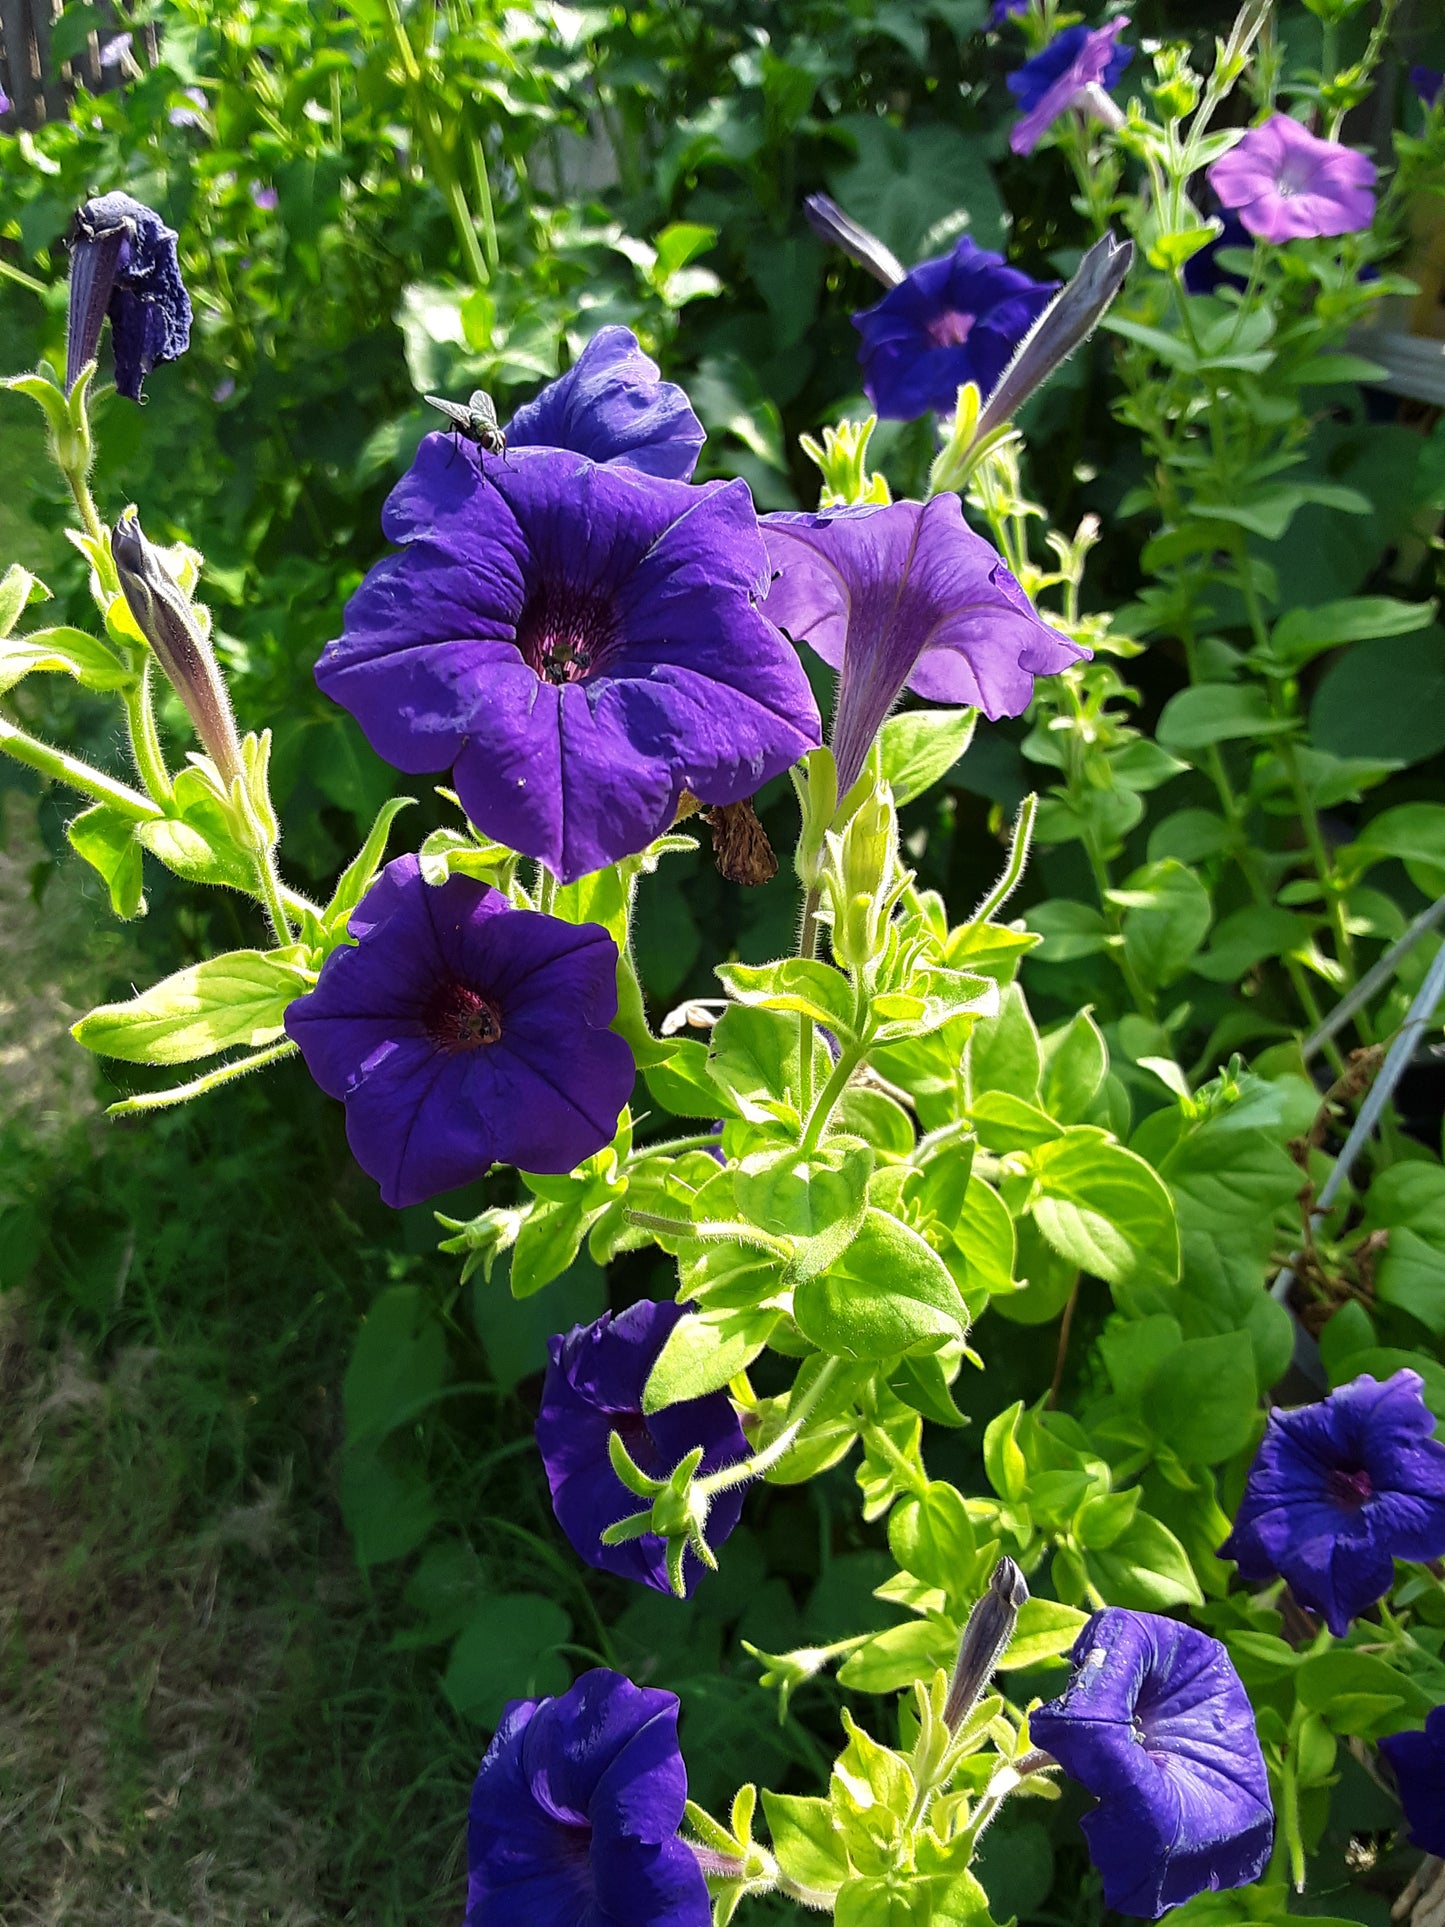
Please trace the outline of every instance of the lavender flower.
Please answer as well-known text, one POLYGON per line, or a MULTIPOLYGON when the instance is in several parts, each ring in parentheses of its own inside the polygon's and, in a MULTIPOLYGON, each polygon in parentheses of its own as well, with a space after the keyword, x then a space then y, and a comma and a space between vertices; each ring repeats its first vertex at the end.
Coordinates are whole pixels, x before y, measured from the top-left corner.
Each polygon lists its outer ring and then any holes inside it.
POLYGON ((1394 1772, 1412 1844, 1427 1854, 1445 1857, 1445 1706, 1437 1706, 1427 1715, 1424 1731, 1408 1731, 1379 1739, 1378 1745, 1394 1772))
POLYGON ((1160 1616, 1110 1608, 1091 1617, 1073 1648, 1074 1675, 1064 1695, 1030 1714, 1030 1737, 1099 1801, 1081 1824, 1110 1908, 1151 1920, 1202 1892, 1247 1885, 1261 1875, 1270 1853, 1274 1827, 1267 1778, 1249 1699, 1222 1643, 1193 1628, 1160 1616))
POLYGON ((591 339, 571 369, 518 411, 505 432, 509 448, 540 446, 572 450, 598 463, 610 463, 677 481, 689 481, 706 434, 680 386, 660 380, 658 367, 644 354, 630 329, 607 325, 591 339))
POLYGON ((964 235, 949 255, 917 264, 871 308, 852 317, 863 340, 859 355, 869 399, 880 418, 910 419, 931 411, 951 414, 961 385, 974 381, 987 396, 1020 343, 1057 290, 1059 283, 1039 283, 964 235))
MULTIPOLYGON (((586 1563, 669 1594, 672 1590, 666 1568, 667 1541, 653 1532, 617 1545, 602 1544, 603 1530, 639 1510, 644 1503, 618 1480, 609 1458, 608 1435, 617 1431, 634 1462, 651 1477, 665 1478, 699 1445, 706 1447, 698 1471, 704 1475, 746 1457, 748 1445, 728 1396, 720 1391, 643 1415, 642 1396, 649 1375, 670 1334, 684 1314, 675 1303, 640 1300, 616 1317, 607 1312, 593 1323, 552 1339, 536 1430, 557 1519, 572 1546, 586 1563)), ((738 1524, 744 1492, 738 1487, 717 1494, 707 1518, 708 1543, 720 1544, 738 1524)), ((690 1546, 683 1557, 683 1582, 689 1593, 704 1569, 690 1546)))
POLYGON ((1422 1561, 1445 1555, 1445 1448, 1433 1439, 1435 1420, 1421 1397, 1423 1381, 1416 1372, 1404 1368, 1382 1383, 1365 1374, 1315 1404, 1272 1414, 1249 1474, 1233 1532, 1220 1550, 1249 1582, 1284 1576, 1300 1603, 1323 1616, 1335 1636, 1391 1588, 1394 1558, 1422 1561))
POLYGON ((254 207, 260 212, 267 213, 275 211, 279 204, 279 192, 275 187, 254 180, 250 185, 250 196, 254 207))
POLYGON ((587 1672, 562 1697, 509 1702, 481 1764, 471 1799, 468 1828, 469 1886, 464 1927, 599 1927, 625 1922, 640 1927, 709 1927, 712 1908, 699 1862, 678 1835, 686 1801, 687 1777, 677 1740, 678 1699, 662 1689, 637 1687, 617 1673, 599 1668, 587 1672))
POLYGON ((121 65, 130 57, 134 38, 130 32, 121 32, 107 39, 100 47, 98 57, 98 64, 105 69, 121 65))
POLYGON ((1249 129, 1235 146, 1207 169, 1207 179, 1223 206, 1236 210, 1248 232, 1275 245, 1298 239, 1338 236, 1370 227, 1375 211, 1375 164, 1366 155, 1338 143, 1317 138, 1289 116, 1277 113, 1261 125, 1249 129))
POLYGON ((191 87, 181 90, 181 97, 189 105, 170 108, 167 117, 170 125, 179 128, 204 128, 204 117, 208 104, 206 95, 200 88, 191 87))
POLYGON ((501 458, 437 432, 423 440, 413 467, 388 500, 382 526, 403 551, 374 567, 346 609, 344 636, 327 646, 316 671, 321 688, 356 715, 376 751, 412 773, 449 769, 468 815, 483 831, 571 879, 641 850, 672 823, 684 788, 710 806, 747 798, 820 740, 816 709, 798 658, 752 605, 767 583, 766 557, 748 490, 742 482, 692 487, 546 447, 501 458))
POLYGON ((416 856, 392 860, 349 920, 356 946, 337 949, 324 961, 316 989, 287 1008, 285 1026, 322 1090, 345 1102, 348 1139, 360 1165, 379 1182, 385 1203, 404 1207, 476 1178, 500 1160, 540 1173, 564 1173, 611 1141, 636 1075, 631 1050, 608 1026, 616 1012, 616 945, 603 929, 512 909, 500 893, 457 874, 437 889, 424 883, 416 856))
POLYGON ((1007 78, 1007 86, 1017 100, 1023 114, 1010 133, 1010 147, 1015 154, 1030 155, 1044 134, 1065 112, 1077 105, 1108 105, 1105 90, 1114 86, 1133 58, 1133 49, 1117 45, 1117 37, 1130 23, 1127 16, 1119 16, 1094 31, 1081 24, 1063 30, 1040 52, 1007 78))
POLYGON ((990 719, 1021 713, 1031 699, 1034 676, 1056 673, 1088 653, 1043 624, 1019 584, 989 544, 965 525, 958 497, 950 492, 927 501, 767 516, 764 526, 770 560, 777 573, 764 612, 794 639, 806 642, 840 674, 832 737, 841 794, 856 780, 874 737, 905 685, 934 702, 978 705, 990 719))
POLYGON ((177 359, 188 347, 193 309, 180 275, 175 233, 151 210, 124 193, 116 192, 87 201, 75 215, 68 241, 71 257, 66 387, 73 387, 83 367, 96 356, 103 322, 110 315, 117 391, 131 400, 141 401, 144 378, 156 364, 177 359))

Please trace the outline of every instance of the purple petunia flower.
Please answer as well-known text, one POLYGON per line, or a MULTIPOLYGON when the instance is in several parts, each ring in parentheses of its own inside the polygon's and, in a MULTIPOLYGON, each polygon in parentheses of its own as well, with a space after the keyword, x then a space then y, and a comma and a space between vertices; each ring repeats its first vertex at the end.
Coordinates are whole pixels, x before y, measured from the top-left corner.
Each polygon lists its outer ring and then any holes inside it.
POLYGON ((1249 1698, 1221 1642, 1189 1626, 1155 1615, 1109 1607, 1090 1618, 1073 1648, 1074 1676, 1063 1695, 1030 1714, 1029 1736, 1099 1801, 1081 1823, 1093 1863, 1102 1875, 1106 1903, 1122 1913, 1152 1920, 1202 1892, 1243 1886, 1260 1877, 1270 1854, 1274 1823, 1267 1778, 1249 1698))
POLYGON ((1029 0, 992 0, 989 10, 987 25, 990 30, 996 31, 1002 28, 1010 20, 1022 17, 1028 12, 1029 0))
POLYGON ((510 907, 504 895, 460 874, 436 888, 425 883, 415 855, 391 861, 349 920, 357 944, 329 954, 315 989, 286 1008, 285 1027, 324 1092, 345 1102, 348 1141, 360 1165, 379 1182, 385 1203, 401 1208, 477 1178, 498 1161, 541 1173, 565 1173, 610 1142, 636 1076, 630 1047, 607 1027, 616 1013, 616 945, 600 925, 571 923, 510 907))
MULTIPOLYGON (((667 1541, 654 1532, 613 1546, 601 1543, 604 1529, 643 1509, 645 1502, 623 1486, 611 1466, 608 1436, 617 1431, 634 1462, 651 1477, 666 1479, 699 1444, 705 1448, 698 1472, 704 1475, 746 1457, 748 1446, 730 1399, 721 1390, 644 1415, 641 1402, 646 1381, 669 1336, 685 1314, 675 1303, 640 1300, 616 1317, 610 1313, 551 1341, 536 1431, 558 1521, 577 1554, 588 1564, 667 1593, 672 1591, 666 1568, 667 1541)), ((741 1486, 717 1494, 706 1521, 708 1544, 721 1544, 736 1526, 743 1506, 741 1486)), ((683 1581, 688 1593, 705 1569, 690 1546, 684 1554, 683 1581)))
POLYGON ((767 615, 797 641, 805 641, 840 674, 832 734, 841 795, 856 781, 875 735, 905 685, 933 702, 978 705, 990 719, 1022 713, 1031 698, 1034 676, 1056 673, 1089 653, 1045 625, 998 554, 964 522, 958 496, 948 492, 928 501, 768 515, 764 525, 770 559, 777 574, 764 607, 767 615))
POLYGON ((749 492, 742 481, 696 488, 544 447, 496 457, 439 432, 424 438, 413 467, 388 498, 382 526, 403 551, 376 565, 346 608, 344 636, 327 646, 315 672, 323 690, 354 713, 378 753, 412 774, 449 768, 467 814, 486 834, 544 862, 566 881, 642 850, 671 824, 684 788, 708 805, 748 798, 820 740, 816 708, 797 655, 753 606, 767 586, 767 562, 749 492))
POLYGON ((1427 1715, 1423 1731, 1408 1731, 1381 1738, 1377 1744, 1394 1772, 1412 1844, 1427 1854, 1445 1857, 1445 1706, 1437 1706, 1427 1715))
POLYGON ((1040 52, 1007 78, 1007 86, 1023 110, 1010 135, 1010 150, 1019 155, 1030 155, 1046 131, 1067 111, 1114 86, 1132 60, 1134 49, 1116 44, 1118 35, 1131 24, 1127 16, 1119 16, 1094 31, 1081 24, 1063 30, 1040 52))
POLYGON ((1039 283, 964 235, 949 255, 917 264, 871 308, 852 317, 863 341, 859 353, 867 396, 880 418, 911 419, 928 412, 953 413, 960 385, 974 381, 986 398, 1026 333, 1058 289, 1059 283, 1039 283))
POLYGON ((1433 1439, 1435 1420, 1421 1397, 1423 1382, 1416 1372, 1404 1368, 1382 1383, 1365 1374, 1316 1403, 1272 1414, 1249 1474, 1233 1532, 1220 1550, 1249 1582, 1284 1577, 1300 1603, 1323 1616, 1333 1635, 1343 1636, 1350 1622, 1390 1589, 1394 1558, 1422 1561, 1445 1555, 1445 1448, 1433 1439))
POLYGON ((465 1927, 709 1927, 712 1909, 700 1863, 678 1834, 686 1802, 687 1778, 677 1739, 678 1699, 665 1689, 641 1688, 615 1672, 599 1668, 586 1672, 562 1697, 509 1702, 484 1757, 472 1793, 468 1826, 468 1894, 465 1927))
POLYGON ((261 212, 274 212, 279 204, 279 192, 275 187, 258 181, 253 181, 250 186, 250 195, 254 207, 261 212))
POLYGON ((675 481, 689 481, 707 434, 680 387, 661 380, 656 364, 644 354, 631 330, 612 324, 593 336, 572 368, 517 411, 506 431, 508 447, 541 446, 572 450, 600 464, 611 463, 675 481))
POLYGON ((1409 84, 1426 109, 1433 109, 1445 91, 1445 73, 1422 64, 1414 64, 1409 71, 1409 84))
POLYGON ((1223 206, 1237 210, 1246 230, 1269 243, 1282 244, 1294 239, 1332 237, 1368 228, 1374 218, 1376 166, 1368 156, 1337 142, 1319 139, 1287 115, 1278 113, 1261 125, 1250 128, 1236 145, 1206 170, 1208 181, 1223 206))
POLYGON ((87 201, 75 215, 68 240, 71 256, 66 385, 72 388, 82 368, 96 356, 103 322, 110 315, 117 390, 129 399, 141 401, 144 379, 156 364, 177 359, 188 347, 193 310, 178 265, 177 236, 153 211, 124 193, 116 192, 87 201))
POLYGON ((1211 293, 1220 286, 1229 286, 1242 291, 1248 282, 1219 266, 1217 256, 1222 249, 1251 251, 1255 241, 1234 210, 1219 208, 1216 215, 1221 223, 1221 232, 1194 255, 1184 265, 1181 276, 1190 295, 1211 293))

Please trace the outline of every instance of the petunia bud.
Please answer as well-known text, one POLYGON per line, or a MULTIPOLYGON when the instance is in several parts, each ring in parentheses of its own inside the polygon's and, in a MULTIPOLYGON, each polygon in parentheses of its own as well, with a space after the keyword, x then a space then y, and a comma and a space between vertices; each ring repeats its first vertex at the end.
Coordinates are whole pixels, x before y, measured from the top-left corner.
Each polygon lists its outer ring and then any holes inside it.
POLYGON ((71 254, 66 387, 72 389, 82 369, 96 358, 103 322, 110 315, 117 390, 129 399, 141 401, 144 378, 156 364, 177 359, 188 347, 193 310, 178 268, 177 236, 151 209, 119 191, 89 200, 75 214, 68 240, 71 254))
POLYGON ((884 243, 851 219, 825 194, 813 194, 804 198, 803 207, 808 224, 820 238, 837 246, 889 289, 905 280, 906 271, 900 261, 884 243))
POLYGON ((988 1589, 974 1606, 964 1630, 944 1712, 945 1724, 956 1731, 973 1709, 1010 1642, 1021 1608, 1031 1595, 1020 1568, 1010 1557, 1000 1559, 990 1578, 988 1589))
POLYGON ((210 647, 181 588, 167 570, 158 552, 143 534, 134 512, 129 510, 116 523, 110 543, 121 590, 136 625, 184 703, 204 748, 227 783, 243 775, 242 757, 229 699, 210 647))

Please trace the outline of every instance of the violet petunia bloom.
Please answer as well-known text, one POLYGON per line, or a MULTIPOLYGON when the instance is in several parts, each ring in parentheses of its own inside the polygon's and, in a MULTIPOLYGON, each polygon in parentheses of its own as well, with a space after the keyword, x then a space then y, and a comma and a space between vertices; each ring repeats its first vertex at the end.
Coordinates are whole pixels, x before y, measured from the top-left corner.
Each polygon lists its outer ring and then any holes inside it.
POLYGON ((1427 110, 1432 109, 1440 100, 1445 90, 1445 73, 1422 64, 1411 65, 1408 78, 1410 86, 1427 110))
POLYGON ((628 1043, 607 1028, 616 1012, 616 945, 603 928, 513 909, 499 892, 459 874, 435 888, 423 881, 418 858, 409 854, 390 862, 350 918, 349 931, 359 941, 326 957, 316 988, 287 1007, 284 1024, 322 1090, 345 1103, 348 1141, 360 1165, 378 1181, 386 1204, 401 1208, 476 1179, 497 1161, 541 1173, 564 1173, 609 1143, 634 1082, 635 1065, 628 1043))
POLYGON ((542 861, 565 882, 641 851, 672 824, 684 788, 707 805, 740 802, 820 741, 818 713, 798 657, 753 604, 767 589, 767 561, 749 491, 741 481, 693 487, 545 447, 499 458, 439 431, 427 437, 385 506, 383 528, 402 549, 373 568, 346 608, 344 636, 328 645, 315 671, 321 688, 355 715, 378 753, 409 774, 449 769, 469 818, 489 836, 542 861))
POLYGON ((839 675, 832 739, 841 796, 856 781, 876 733, 905 686, 933 702, 979 706, 990 720, 1022 713, 1031 698, 1034 677, 1058 672, 1089 653, 1045 625, 996 551, 965 524, 958 496, 948 492, 920 502, 769 515, 763 524, 772 566, 778 573, 764 606, 767 616, 797 641, 806 641, 839 675))
POLYGON ((505 433, 509 449, 542 446, 575 451, 598 463, 611 463, 675 481, 689 481, 707 434, 680 387, 660 379, 659 371, 629 329, 611 324, 592 337, 571 369, 516 412, 505 433))
POLYGON ((124 193, 115 192, 89 200, 76 212, 68 239, 71 257, 66 386, 72 388, 82 368, 96 356, 104 319, 110 316, 117 391, 130 400, 141 401, 144 380, 156 364, 177 359, 189 347, 192 307, 180 275, 176 234, 153 211, 124 193))
POLYGON ((1012 19, 1017 19, 1027 14, 1030 0, 991 0, 987 23, 989 30, 999 30, 1012 19))
POLYGON ((1284 1577, 1300 1604, 1321 1615, 1335 1637, 1391 1588, 1394 1559, 1426 1561, 1445 1555, 1445 1447, 1433 1440, 1435 1419, 1421 1397, 1423 1381, 1416 1372, 1404 1368, 1382 1383, 1364 1374, 1318 1402, 1290 1410, 1274 1410, 1250 1471, 1234 1529, 1219 1553, 1237 1563, 1242 1579, 1255 1582, 1284 1577))
POLYGON ((1412 1844, 1427 1854, 1445 1857, 1445 1706, 1437 1706, 1427 1715, 1424 1730, 1408 1731, 1381 1738, 1377 1744, 1394 1772, 1412 1844))
POLYGON ((1094 1614, 1080 1634, 1071 1656, 1076 1671, 1064 1694, 1029 1715, 1030 1740, 1056 1758, 1065 1773, 1097 1797, 1098 1805, 1081 1822, 1091 1859, 1102 1876, 1107 1905, 1125 1914, 1151 1920, 1203 1892, 1248 1885, 1262 1874, 1270 1854, 1275 1821, 1251 1703, 1222 1643, 1190 1626, 1157 1615, 1110 1608, 1094 1614))
POLYGON ((1117 45, 1118 35, 1131 24, 1127 16, 1118 16, 1094 31, 1081 23, 1061 31, 1044 49, 1007 78, 1007 85, 1023 112, 1010 133, 1010 150, 1019 155, 1031 154, 1046 131, 1070 108, 1087 105, 1115 85, 1133 58, 1133 48, 1117 45))
POLYGON ((1059 288, 1059 283, 1040 283, 964 235, 948 255, 917 264, 871 308, 854 315, 853 322, 863 340, 859 353, 867 396, 878 415, 886 419, 912 419, 929 412, 953 413, 959 387, 973 381, 987 397, 1022 340, 1059 288))
MULTIPOLYGON (((730 1400, 721 1390, 644 1415, 641 1404, 647 1379, 669 1336, 685 1314, 675 1303, 641 1300, 616 1316, 610 1313, 551 1340, 536 1432, 557 1519, 573 1548, 587 1564, 670 1594, 666 1540, 654 1532, 612 1546, 601 1542, 604 1529, 641 1510, 645 1503, 618 1480, 609 1457, 608 1436, 617 1431, 634 1462, 651 1477, 666 1479, 696 1446, 705 1447, 698 1473, 705 1475, 744 1458, 749 1448, 730 1400)), ((705 1522, 708 1544, 721 1544, 736 1526, 744 1503, 741 1486, 717 1494, 705 1522)), ((685 1552, 682 1575, 688 1593, 705 1569, 690 1546, 685 1552)))
POLYGON ((677 1738, 678 1699, 664 1689, 639 1687, 614 1671, 588 1670, 562 1697, 509 1702, 482 1761, 470 1800, 466 1927, 707 1927, 712 1908, 698 1859, 680 1837, 688 1781, 677 1738))
POLYGON ((1222 285, 1243 291, 1248 285, 1247 280, 1221 267, 1217 258, 1221 250, 1253 250, 1255 240, 1234 210, 1220 207, 1214 216, 1221 222, 1221 232, 1188 260, 1183 266, 1182 277, 1186 290, 1191 294, 1210 294, 1222 285))
POLYGON ((275 211, 279 204, 279 191, 273 186, 257 181, 252 181, 250 185, 250 194, 253 205, 260 212, 267 213, 275 211))
POLYGON ((1368 228, 1374 219, 1376 167, 1367 155, 1337 142, 1319 139, 1286 114, 1277 113, 1261 125, 1249 128, 1239 142, 1206 170, 1208 182, 1224 207, 1237 210, 1244 227, 1253 235, 1274 245, 1297 239, 1334 237, 1368 228))

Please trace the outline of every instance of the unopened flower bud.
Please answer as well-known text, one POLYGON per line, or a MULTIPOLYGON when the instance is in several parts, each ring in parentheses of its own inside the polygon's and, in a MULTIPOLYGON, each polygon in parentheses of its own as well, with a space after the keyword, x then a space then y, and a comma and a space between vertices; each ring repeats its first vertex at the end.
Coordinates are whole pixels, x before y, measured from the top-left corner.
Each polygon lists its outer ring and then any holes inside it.
POLYGON ((820 238, 837 246, 889 289, 904 281, 906 271, 900 261, 884 243, 849 217, 825 194, 813 194, 804 198, 803 207, 808 224, 820 238))
POLYGON ((956 1731, 973 1709, 1011 1641, 1020 1609, 1030 1596, 1027 1583, 1017 1564, 1006 1556, 999 1561, 990 1578, 988 1589, 975 1604, 961 1639, 959 1653, 944 1712, 945 1723, 956 1731))
POLYGON ((1022 404, 1091 333, 1123 285, 1133 257, 1133 243, 1106 233, 1084 256, 1074 276, 1038 318, 1003 373, 978 418, 975 439, 980 439, 1015 416, 1022 404))

